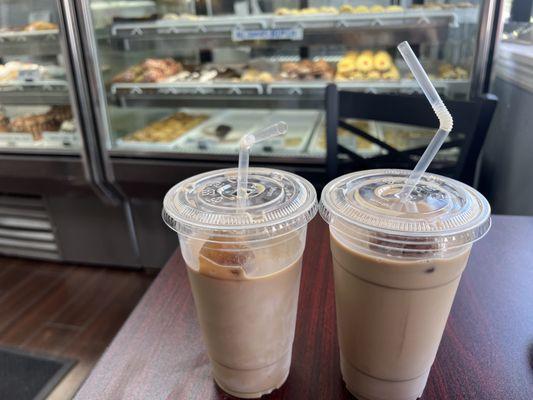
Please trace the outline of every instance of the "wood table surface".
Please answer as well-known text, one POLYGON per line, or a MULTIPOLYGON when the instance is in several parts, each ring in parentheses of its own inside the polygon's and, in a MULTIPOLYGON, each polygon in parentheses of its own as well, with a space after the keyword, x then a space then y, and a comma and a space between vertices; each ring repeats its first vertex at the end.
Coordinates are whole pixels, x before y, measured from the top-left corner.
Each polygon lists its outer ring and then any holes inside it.
MULTIPOLYGON (((445 332, 422 399, 474 399, 478 400, 533 399, 533 217, 494 216, 490 233, 475 245, 458 291, 445 332)), ((216 387, 211 377, 209 363, 202 341, 183 259, 177 251, 163 269, 77 394, 76 399, 129 399, 179 399, 202 400, 231 398, 216 387)), ((332 267, 327 226, 318 216, 310 223, 303 269, 292 364, 288 381, 265 399, 345 399, 353 398, 345 389, 340 375, 336 333, 332 267)))

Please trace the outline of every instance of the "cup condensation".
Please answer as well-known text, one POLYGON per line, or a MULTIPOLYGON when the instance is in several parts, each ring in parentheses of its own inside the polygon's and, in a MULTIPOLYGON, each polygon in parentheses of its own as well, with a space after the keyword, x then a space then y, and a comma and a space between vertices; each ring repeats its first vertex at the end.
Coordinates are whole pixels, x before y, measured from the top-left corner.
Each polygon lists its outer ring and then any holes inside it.
POLYGON ((466 266, 473 242, 481 238, 490 228, 490 207, 485 198, 475 190, 457 181, 437 175, 425 174, 411 196, 411 203, 403 206, 397 196, 410 172, 402 170, 371 170, 346 175, 328 183, 322 194, 320 212, 329 225, 334 271, 337 326, 340 349, 341 372, 348 390, 358 398, 373 400, 414 400, 422 395, 432 365, 434 361, 462 273, 466 266))
POLYGON ((294 174, 271 169, 251 168, 248 180, 248 200, 245 208, 237 208, 236 187, 237 169, 221 170, 195 176, 178 184, 167 193, 164 203, 163 217, 169 226, 178 232, 181 251, 186 264, 200 325, 210 360, 214 379, 223 390, 232 395, 243 398, 257 398, 278 388, 286 381, 290 368, 296 318, 302 261, 308 223, 317 212, 316 193, 310 183, 294 174))

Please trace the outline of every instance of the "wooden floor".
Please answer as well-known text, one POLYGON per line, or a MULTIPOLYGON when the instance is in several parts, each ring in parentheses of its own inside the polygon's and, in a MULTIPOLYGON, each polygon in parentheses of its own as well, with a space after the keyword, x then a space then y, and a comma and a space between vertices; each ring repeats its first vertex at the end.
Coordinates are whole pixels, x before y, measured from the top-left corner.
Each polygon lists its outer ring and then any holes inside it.
POLYGON ((77 363, 74 367, 49 396, 49 400, 63 400, 72 398, 75 392, 149 286, 155 275, 143 272, 60 264, 0 257, 0 346, 7 346, 76 359, 77 363))

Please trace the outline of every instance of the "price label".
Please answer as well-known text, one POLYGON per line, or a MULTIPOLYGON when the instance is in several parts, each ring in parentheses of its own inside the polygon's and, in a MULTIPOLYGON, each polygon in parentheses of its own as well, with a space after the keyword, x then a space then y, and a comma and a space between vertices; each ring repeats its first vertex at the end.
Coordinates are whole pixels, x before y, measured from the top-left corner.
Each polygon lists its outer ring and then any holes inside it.
POLYGON ((40 70, 36 68, 31 68, 33 69, 23 69, 18 72, 19 81, 20 80, 28 82, 40 81, 41 79, 41 75, 40 70))
POLYGON ((33 134, 29 133, 17 133, 9 132, 7 133, 0 133, 0 143, 11 147, 32 145, 34 142, 33 134))
POLYGON ((232 38, 233 42, 262 40, 272 41, 285 40, 298 41, 303 39, 303 29, 299 27, 295 27, 291 28, 276 28, 268 29, 246 30, 238 28, 234 28, 232 31, 232 38))
POLYGON ((43 139, 51 144, 61 144, 65 146, 70 146, 74 144, 79 142, 79 138, 75 133, 65 132, 43 132, 43 139))

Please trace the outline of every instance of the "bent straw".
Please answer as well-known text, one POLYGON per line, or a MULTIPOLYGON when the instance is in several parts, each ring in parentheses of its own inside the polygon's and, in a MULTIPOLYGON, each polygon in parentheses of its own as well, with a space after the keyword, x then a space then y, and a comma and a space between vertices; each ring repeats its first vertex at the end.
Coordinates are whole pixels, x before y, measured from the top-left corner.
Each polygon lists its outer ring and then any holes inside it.
POLYGON ((237 187, 237 203, 239 208, 242 208, 246 206, 248 195, 247 189, 248 181, 249 157, 251 147, 256 143, 287 133, 287 123, 280 121, 280 122, 255 132, 246 134, 241 138, 240 143, 238 166, 237 187))
POLYGON ((439 127, 436 133, 408 178, 399 194, 402 203, 405 203, 418 183, 420 179, 434 158, 453 127, 453 119, 419 61, 408 43, 404 41, 397 47, 428 100, 439 120, 439 127))

